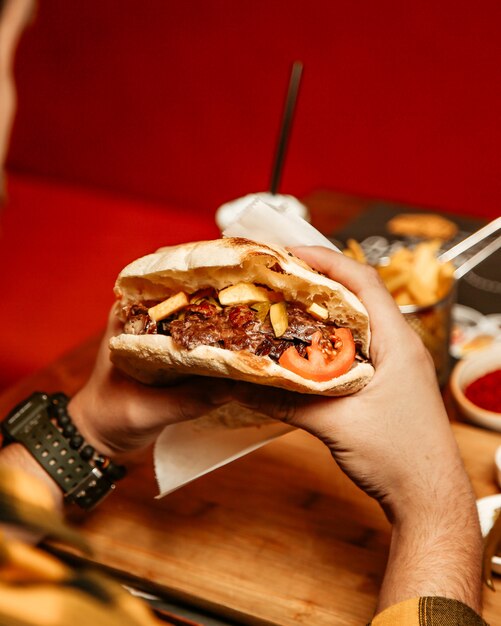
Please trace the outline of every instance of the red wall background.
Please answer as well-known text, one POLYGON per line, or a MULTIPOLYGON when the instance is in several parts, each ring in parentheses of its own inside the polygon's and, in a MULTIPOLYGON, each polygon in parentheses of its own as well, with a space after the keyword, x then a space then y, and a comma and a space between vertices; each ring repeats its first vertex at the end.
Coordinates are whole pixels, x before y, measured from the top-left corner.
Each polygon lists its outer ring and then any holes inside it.
POLYGON ((281 191, 301 197, 318 188, 328 188, 487 217, 501 214, 501 1, 493 0, 227 0, 39 0, 38 14, 22 39, 16 61, 19 106, 9 157, 9 202, 0 215, 0 273, 8 319, 0 331, 0 388, 39 368, 104 327, 116 275, 127 262, 162 245, 218 236, 212 216, 221 202, 267 188, 291 65, 296 58, 304 62, 303 79, 281 191))
POLYGON ((501 203, 501 3, 497 0, 409 0, 252 0, 147 0, 41 0, 37 18, 22 41, 17 59, 19 107, 9 160, 9 169, 100 187, 209 212, 225 200, 267 187, 291 61, 302 59, 305 68, 282 190, 299 196, 322 186, 480 215, 498 214, 501 203))

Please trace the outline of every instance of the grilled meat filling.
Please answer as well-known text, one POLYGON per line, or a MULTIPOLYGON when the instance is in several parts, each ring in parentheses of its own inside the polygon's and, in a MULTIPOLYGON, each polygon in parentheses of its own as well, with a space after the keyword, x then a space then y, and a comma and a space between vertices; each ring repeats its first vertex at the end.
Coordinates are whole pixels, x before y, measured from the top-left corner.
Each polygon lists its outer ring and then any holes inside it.
POLYGON ((205 345, 237 351, 246 350, 259 356, 268 356, 276 362, 287 348, 294 346, 302 357, 306 357, 306 347, 310 345, 312 335, 320 330, 322 334, 321 345, 326 352, 333 350, 333 340, 336 327, 332 324, 315 319, 296 303, 287 303, 288 327, 282 336, 276 337, 268 315, 263 321, 257 311, 248 305, 242 304, 222 308, 204 299, 184 308, 181 313, 156 322, 149 317, 147 303, 131 305, 125 309, 126 319, 123 332, 131 334, 161 334, 171 336, 175 343, 189 350, 199 345, 205 345))

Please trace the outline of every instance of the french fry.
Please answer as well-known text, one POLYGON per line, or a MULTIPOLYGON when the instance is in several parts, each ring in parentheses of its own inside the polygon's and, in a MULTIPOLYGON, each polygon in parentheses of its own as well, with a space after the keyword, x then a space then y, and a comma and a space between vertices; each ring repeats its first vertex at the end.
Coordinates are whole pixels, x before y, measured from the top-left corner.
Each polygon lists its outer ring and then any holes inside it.
POLYGON ((401 272, 388 275, 382 279, 385 285, 389 292, 393 294, 397 292, 406 286, 409 282, 410 276, 410 272, 406 271, 401 271, 401 272))
POLYGON ((329 316, 329 312, 327 308, 323 306, 316 303, 312 303, 307 309, 307 312, 313 317, 318 320, 322 320, 323 321, 327 320, 329 316))
POLYGON ((379 266, 378 265, 377 270, 384 282, 401 274, 404 269, 407 274, 407 266, 403 267, 398 267, 394 264, 385 265, 379 266))
POLYGON ((412 263, 413 259, 413 253, 410 249, 405 247, 401 247, 394 252, 390 258, 390 264, 394 264, 397 266, 399 266, 412 263))
POLYGON ((189 300, 187 294, 184 292, 179 292, 174 295, 154 306, 148 309, 148 313, 151 319, 155 321, 159 321, 168 317, 174 313, 178 312, 189 304, 189 300))
POLYGON ((433 301, 438 288, 438 284, 439 264, 436 259, 436 253, 439 246, 434 242, 425 242, 416 246, 414 252, 413 275, 419 279, 416 282, 417 285, 423 284, 425 290, 429 292, 433 301))
POLYGON ((438 283, 437 295, 438 299, 442 299, 450 290, 453 282, 454 276, 454 266, 450 263, 441 263, 439 271, 439 279, 438 283))
POLYGON ((240 282, 230 286, 220 291, 218 295, 220 303, 224 306, 228 306, 242 304, 246 304, 258 302, 270 302, 269 292, 264 288, 251 283, 240 282))
MULTIPOLYGON (((357 261, 366 265, 367 261, 365 255, 361 246, 357 240, 353 239, 347 239, 347 248, 350 252, 349 256, 357 261)), ((345 252, 346 254, 346 249, 345 252)))
POLYGON ((288 328, 288 319, 286 305, 284 301, 272 304, 269 311, 270 319, 274 332, 275 336, 278 337, 282 336, 288 328))
POLYGON ((436 301, 435 290, 433 289, 417 275, 413 275, 407 285, 407 290, 413 301, 412 303, 421 306, 426 306, 432 304, 436 301))

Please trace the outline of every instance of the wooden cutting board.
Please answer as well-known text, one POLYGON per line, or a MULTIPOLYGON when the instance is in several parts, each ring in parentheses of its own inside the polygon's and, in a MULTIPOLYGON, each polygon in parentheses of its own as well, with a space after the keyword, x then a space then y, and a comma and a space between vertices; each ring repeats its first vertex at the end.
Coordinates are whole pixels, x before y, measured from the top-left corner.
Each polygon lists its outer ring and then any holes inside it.
POLYGON ((327 450, 310 436, 296 432, 185 487, 161 500, 153 499, 157 492, 150 459, 133 469, 115 494, 82 521, 81 529, 95 547, 95 561, 154 582, 172 597, 214 610, 227 617, 238 617, 243 623, 302 624, 365 624, 372 614, 385 563, 389 537, 389 527, 377 505, 353 487, 336 467, 327 450))

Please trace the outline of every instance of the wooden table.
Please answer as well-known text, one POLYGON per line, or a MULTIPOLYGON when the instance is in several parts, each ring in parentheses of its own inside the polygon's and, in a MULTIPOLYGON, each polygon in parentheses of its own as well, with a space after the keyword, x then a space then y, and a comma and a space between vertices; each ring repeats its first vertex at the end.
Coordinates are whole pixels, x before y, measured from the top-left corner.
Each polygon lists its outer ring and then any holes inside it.
MULTIPOLYGON (((156 488, 150 455, 144 455, 112 496, 81 520, 73 520, 94 547, 93 562, 139 588, 216 613, 236 622, 245 624, 312 625, 357 625, 370 621, 384 571, 391 530, 378 505, 355 487, 334 464, 326 448, 314 438, 302 432, 293 432, 261 449, 198 480, 163 499, 155 500, 156 488)), ((71 395, 83 384, 91 369, 99 341, 96 337, 36 375, 0 394, 0 414, 4 414, 17 402, 36 389, 52 392, 60 389, 71 395)), ((494 450, 501 444, 501 435, 459 422, 446 393, 446 400, 462 455, 478 498, 498 492, 493 469, 494 450)), ((501 614, 501 595, 485 590, 485 618, 494 625, 501 614)), ((343 196, 332 195, 330 205, 322 194, 324 231, 332 232, 325 224, 335 212, 337 198, 344 207, 343 196)), ((62 547, 62 554, 73 559, 75 554, 62 547)))

